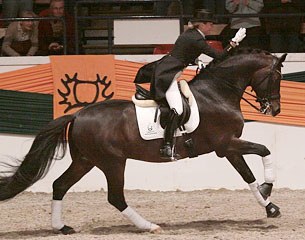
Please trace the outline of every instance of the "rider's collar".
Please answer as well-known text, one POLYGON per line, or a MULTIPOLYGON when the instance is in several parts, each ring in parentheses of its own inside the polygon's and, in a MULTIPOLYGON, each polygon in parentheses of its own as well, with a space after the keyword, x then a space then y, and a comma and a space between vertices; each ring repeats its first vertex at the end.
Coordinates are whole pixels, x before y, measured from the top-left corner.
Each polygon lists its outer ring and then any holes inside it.
POLYGON ((204 39, 206 39, 205 34, 197 28, 195 29, 202 35, 204 39))

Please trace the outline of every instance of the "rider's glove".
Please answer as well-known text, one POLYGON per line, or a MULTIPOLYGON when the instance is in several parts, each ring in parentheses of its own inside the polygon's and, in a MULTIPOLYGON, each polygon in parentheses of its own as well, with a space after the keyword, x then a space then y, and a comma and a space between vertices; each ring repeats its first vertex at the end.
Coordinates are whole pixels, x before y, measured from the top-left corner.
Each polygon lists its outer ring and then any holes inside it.
POLYGON ((239 41, 240 43, 246 36, 246 29, 244 28, 240 28, 234 37, 231 41, 233 41, 236 45, 237 46, 239 45, 239 41))
POLYGON ((206 67, 205 66, 205 65, 202 60, 201 60, 197 58, 196 60, 195 58, 195 64, 198 65, 198 69, 200 70, 206 67))

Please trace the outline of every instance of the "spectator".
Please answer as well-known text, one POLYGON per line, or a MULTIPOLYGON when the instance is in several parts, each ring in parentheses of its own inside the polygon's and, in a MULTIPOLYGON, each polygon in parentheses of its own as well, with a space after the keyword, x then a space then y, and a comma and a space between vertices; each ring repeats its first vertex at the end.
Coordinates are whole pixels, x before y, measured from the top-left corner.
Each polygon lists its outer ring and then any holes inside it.
MULTIPOLYGON (((39 55, 60 55, 64 53, 64 28, 62 20, 41 20, 39 24, 39 55)), ((66 35, 67 45, 67 54, 74 54, 74 21, 71 15, 65 12, 64 0, 51 0, 49 9, 44 10, 39 14, 40 16, 59 17, 64 17, 66 22, 66 31, 67 37, 66 35)))
MULTIPOLYGON (((230 50, 238 45, 246 35, 246 29, 240 29, 233 39, 232 37, 229 45, 222 51, 218 51, 209 46, 206 40, 206 35, 209 34, 213 27, 214 17, 211 13, 204 10, 199 10, 189 22, 187 30, 178 37, 171 52, 160 59, 154 62, 145 65, 139 69, 134 82, 137 83, 151 82, 150 91, 152 98, 158 102, 166 100, 171 110, 170 117, 171 120, 167 122, 167 126, 165 128, 164 143, 160 151, 161 158, 169 159, 180 158, 174 151, 173 139, 179 118, 183 112, 183 105, 177 81, 184 68, 198 60, 198 58, 202 53, 216 59, 220 59, 227 55, 230 50)), ((201 65, 199 60, 198 65, 201 65)))
MULTIPOLYGON (((261 23, 259 17, 253 17, 249 18, 245 17, 238 18, 232 18, 230 23, 226 29, 227 33, 225 32, 222 33, 226 45, 229 40, 229 36, 231 36, 238 31, 239 28, 247 28, 247 36, 241 44, 241 46, 247 47, 260 48, 264 48, 264 45, 262 43, 263 28, 261 27, 261 23)), ((255 14, 259 13, 262 9, 264 5, 263 0, 226 0, 226 10, 231 14, 255 14)))
MULTIPOLYGON (((6 31, 2 46, 2 56, 31 56, 35 55, 38 49, 38 21, 28 20, 26 21, 14 21, 10 23, 6 31)), ((19 17, 26 18, 36 17, 36 14, 30 11, 22 11, 19 17)))
MULTIPOLYGON (((161 2, 156 2, 154 7, 155 11, 155 14, 158 15, 163 16, 180 14, 180 6, 177 7, 179 8, 171 11, 170 10, 170 6, 173 6, 171 2, 163 2, 159 1, 161 2)), ((194 4, 193 0, 182 0, 183 15, 186 15, 193 16, 194 10, 194 4)), ((178 4, 178 2, 173 2, 174 4, 178 4)))
MULTIPOLYGON (((3 18, 15 18, 19 16, 21 12, 26 11, 33 11, 33 0, 2 0, 2 6, 3 18)), ((6 26, 9 24, 7 23, 5 26, 6 26)))
MULTIPOLYGON (((269 35, 270 43, 270 52, 298 52, 302 51, 302 43, 300 39, 301 17, 284 17, 280 16, 278 17, 270 18, 266 18, 266 28, 269 35)), ((265 6, 264 10, 266 13, 279 14, 300 13, 304 12, 305 0, 269 0, 265 2, 265 6)))

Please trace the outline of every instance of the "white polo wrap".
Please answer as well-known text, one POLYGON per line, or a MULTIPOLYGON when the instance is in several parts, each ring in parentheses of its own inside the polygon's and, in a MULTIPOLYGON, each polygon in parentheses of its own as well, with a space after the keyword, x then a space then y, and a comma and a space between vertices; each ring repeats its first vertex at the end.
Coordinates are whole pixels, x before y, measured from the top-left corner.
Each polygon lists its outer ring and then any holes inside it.
POLYGON ((268 183, 273 183, 275 180, 273 164, 273 161, 271 155, 267 155, 269 156, 262 157, 262 161, 264 166, 264 172, 265 182, 268 183))
POLYGON ((52 223, 52 228, 58 230, 59 230, 64 227, 64 224, 62 220, 62 201, 60 200, 53 200, 52 203, 51 219, 52 223))
POLYGON ((124 216, 131 221, 134 225, 140 229, 144 230, 153 231, 159 228, 159 226, 150 222, 146 220, 141 216, 134 210, 130 207, 129 206, 123 211, 122 212, 123 216, 124 216))

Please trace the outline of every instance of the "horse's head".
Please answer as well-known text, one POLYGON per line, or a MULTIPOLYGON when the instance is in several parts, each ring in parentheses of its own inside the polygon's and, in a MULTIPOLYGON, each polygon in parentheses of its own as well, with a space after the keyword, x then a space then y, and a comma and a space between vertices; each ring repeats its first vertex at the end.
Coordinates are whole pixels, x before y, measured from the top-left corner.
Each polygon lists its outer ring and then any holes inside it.
POLYGON ((272 59, 269 60, 270 63, 257 71, 253 75, 251 79, 250 84, 254 91, 255 91, 257 100, 260 104, 260 112, 274 116, 280 113, 280 84, 282 77, 281 70, 282 64, 285 60, 287 54, 283 54, 280 58, 270 55, 268 56, 272 59))
POLYGON ((265 114, 269 114, 275 116, 280 113, 280 84, 282 76, 281 71, 282 64, 285 60, 287 54, 283 54, 281 57, 277 57, 266 51, 258 49, 246 48, 241 48, 234 51, 231 51, 230 54, 219 60, 215 59, 210 63, 206 67, 195 80, 205 79, 206 80, 210 79, 217 84, 217 88, 224 92, 235 93, 257 110, 265 114), (243 97, 244 92, 256 98, 256 101, 260 103, 260 109, 243 97), (249 85, 255 93, 255 96, 245 91, 249 85))

